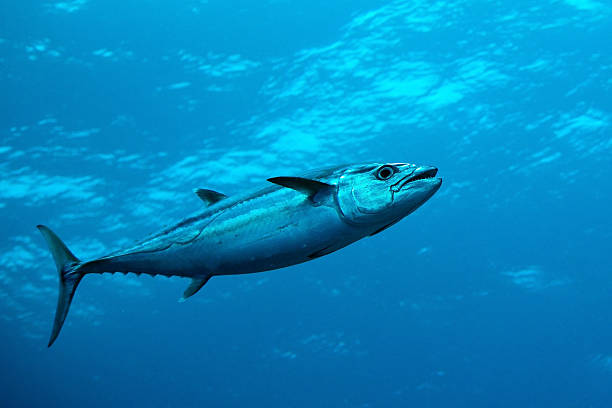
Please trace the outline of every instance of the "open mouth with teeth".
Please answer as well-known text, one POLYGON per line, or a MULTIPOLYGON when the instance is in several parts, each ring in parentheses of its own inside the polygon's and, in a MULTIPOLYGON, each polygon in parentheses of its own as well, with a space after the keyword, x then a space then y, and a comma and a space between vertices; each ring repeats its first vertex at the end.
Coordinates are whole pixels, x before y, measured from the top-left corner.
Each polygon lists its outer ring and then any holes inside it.
POLYGON ((407 183, 419 180, 427 179, 435 177, 439 169, 435 168, 431 168, 420 172, 419 171, 417 175, 413 173, 406 181, 406 183, 407 183))
POLYGON ((397 192, 410 183, 421 180, 425 180, 434 178, 437 174, 438 170, 439 169, 432 167, 422 169, 420 168, 416 170, 411 174, 401 179, 399 182, 392 186, 391 190, 394 192, 397 192))

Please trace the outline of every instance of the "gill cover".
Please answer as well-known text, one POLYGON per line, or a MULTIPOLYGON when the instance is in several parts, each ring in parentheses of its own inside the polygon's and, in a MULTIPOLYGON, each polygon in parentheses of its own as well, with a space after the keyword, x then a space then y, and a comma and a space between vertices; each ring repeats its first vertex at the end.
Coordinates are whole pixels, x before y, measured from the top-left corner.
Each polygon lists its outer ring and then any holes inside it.
POLYGON ((380 188, 380 183, 376 183, 375 177, 371 177, 369 173, 356 173, 348 170, 339 178, 338 193, 338 200, 341 211, 348 220, 359 223, 365 215, 377 213, 380 209, 391 205, 391 195, 387 188, 387 192, 380 188))

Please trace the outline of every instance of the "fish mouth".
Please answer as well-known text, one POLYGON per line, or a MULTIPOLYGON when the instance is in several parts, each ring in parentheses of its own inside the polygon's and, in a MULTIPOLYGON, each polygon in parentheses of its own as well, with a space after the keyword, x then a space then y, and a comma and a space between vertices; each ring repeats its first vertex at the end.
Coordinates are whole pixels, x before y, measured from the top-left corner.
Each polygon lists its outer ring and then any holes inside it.
MULTIPOLYGON (((438 169, 434 167, 418 167, 414 172, 407 176, 403 178, 397 183, 392 187, 392 191, 398 192, 411 183, 416 182, 422 180, 428 180, 433 179, 437 175, 438 169)), ((436 179, 440 181, 442 179, 436 179)))
POLYGON ((406 183, 413 182, 413 181, 422 180, 426 179, 433 178, 437 175, 438 169, 434 167, 430 167, 432 168, 426 168, 421 171, 420 172, 418 168, 406 181, 406 183))

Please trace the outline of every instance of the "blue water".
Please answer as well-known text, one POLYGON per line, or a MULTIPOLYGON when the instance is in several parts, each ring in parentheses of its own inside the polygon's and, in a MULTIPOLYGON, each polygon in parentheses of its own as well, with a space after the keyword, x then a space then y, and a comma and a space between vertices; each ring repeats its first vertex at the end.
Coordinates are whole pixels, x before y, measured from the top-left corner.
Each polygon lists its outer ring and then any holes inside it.
POLYGON ((2 2, 0 9, 0 240, 0 405, 4 407, 554 407, 612 407, 612 182, 612 4, 606 0, 481 1, 455 0, 220 1, 53 0, 2 2), (214 278, 189 302, 177 303, 187 280, 116 275, 88 276, 80 286, 63 331, 54 346, 47 350, 57 294, 56 269, 35 224, 51 225, 78 256, 87 260, 124 246, 202 206, 192 190, 198 186, 233 194, 273 177, 341 163, 366 161, 411 162, 438 166, 445 184, 419 211, 383 233, 306 264, 263 274, 214 278))

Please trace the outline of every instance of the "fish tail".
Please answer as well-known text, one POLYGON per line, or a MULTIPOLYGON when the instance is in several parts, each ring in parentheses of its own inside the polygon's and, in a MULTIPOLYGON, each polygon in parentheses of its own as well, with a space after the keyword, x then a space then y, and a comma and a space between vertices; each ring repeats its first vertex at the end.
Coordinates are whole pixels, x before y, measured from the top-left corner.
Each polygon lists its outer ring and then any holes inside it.
POLYGON ((48 348, 52 345, 58 336, 61 329, 66 318, 74 295, 78 285, 84 275, 80 270, 80 266, 84 264, 73 254, 56 234, 50 229, 43 225, 38 225, 37 227, 43 236, 52 255, 58 271, 59 277, 59 294, 52 332, 49 339, 48 348))

